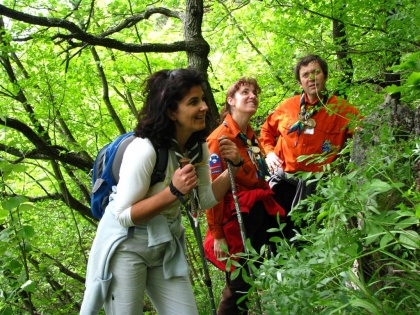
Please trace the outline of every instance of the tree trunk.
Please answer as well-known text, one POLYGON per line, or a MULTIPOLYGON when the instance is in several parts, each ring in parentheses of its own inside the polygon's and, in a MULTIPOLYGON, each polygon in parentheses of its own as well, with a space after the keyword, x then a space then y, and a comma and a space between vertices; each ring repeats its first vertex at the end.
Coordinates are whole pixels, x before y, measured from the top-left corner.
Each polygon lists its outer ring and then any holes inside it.
MULTIPOLYGON (((195 68, 207 77, 207 71, 209 64, 208 56, 210 51, 210 47, 203 37, 201 32, 201 28, 203 17, 203 0, 186 0, 186 7, 184 23, 184 38, 187 44, 187 55, 189 67, 195 68)), ((204 88, 205 97, 208 106, 212 124, 209 128, 214 129, 218 124, 218 118, 219 116, 217 107, 211 88, 210 84, 207 79, 204 88)))
MULTIPOLYGON (((338 48, 336 53, 339 64, 343 73, 343 80, 344 86, 351 84, 353 79, 353 73, 354 69, 352 59, 348 56, 348 52, 349 46, 346 33, 345 26, 343 22, 342 23, 339 16, 339 19, 333 19, 333 40, 338 48)), ((337 91, 336 94, 345 98, 348 97, 347 96, 343 89, 342 91, 337 91)), ((345 11, 341 9, 340 13, 345 13, 345 11)), ((344 5, 343 9, 346 7, 344 5)))

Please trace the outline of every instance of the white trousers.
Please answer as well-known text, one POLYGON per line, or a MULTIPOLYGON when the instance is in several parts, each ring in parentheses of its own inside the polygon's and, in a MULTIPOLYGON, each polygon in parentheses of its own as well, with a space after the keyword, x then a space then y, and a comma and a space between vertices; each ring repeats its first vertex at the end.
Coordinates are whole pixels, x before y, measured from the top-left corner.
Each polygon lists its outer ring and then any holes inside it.
POLYGON ((166 244, 163 244, 149 248, 147 245, 147 235, 140 230, 136 228, 134 236, 122 242, 119 246, 111 259, 110 265, 110 269, 113 275, 104 306, 105 311, 107 315, 143 315, 144 293, 146 292, 159 315, 198 315, 197 308, 190 281, 188 277, 176 277, 169 279, 164 279, 162 265, 166 244))

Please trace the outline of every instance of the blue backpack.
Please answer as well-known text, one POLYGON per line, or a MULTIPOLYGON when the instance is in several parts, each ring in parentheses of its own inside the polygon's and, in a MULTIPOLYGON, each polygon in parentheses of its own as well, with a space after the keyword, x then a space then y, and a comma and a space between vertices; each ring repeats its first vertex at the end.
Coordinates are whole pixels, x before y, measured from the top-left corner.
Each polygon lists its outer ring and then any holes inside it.
MULTIPOLYGON (((127 147, 135 138, 133 131, 120 136, 112 142, 104 146, 99 152, 95 160, 93 167, 92 183, 91 206, 92 213, 95 218, 99 219, 102 217, 109 202, 109 197, 112 191, 112 186, 118 185, 119 177, 119 172, 123 155, 127 147)), ((157 160, 152 175, 150 186, 164 180, 168 159, 168 148, 155 149, 157 154, 157 160)))

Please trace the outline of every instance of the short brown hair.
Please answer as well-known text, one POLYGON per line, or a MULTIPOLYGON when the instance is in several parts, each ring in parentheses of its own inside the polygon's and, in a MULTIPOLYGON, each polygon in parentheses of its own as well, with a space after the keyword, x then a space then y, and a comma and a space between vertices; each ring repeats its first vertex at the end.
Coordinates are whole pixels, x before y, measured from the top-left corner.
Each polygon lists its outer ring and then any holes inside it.
POLYGON ((220 121, 223 121, 227 113, 231 113, 231 108, 228 102, 228 98, 230 97, 234 97, 235 93, 244 85, 249 85, 253 86, 255 90, 255 94, 257 95, 261 93, 261 89, 258 84, 255 78, 249 77, 250 78, 242 77, 239 79, 234 83, 230 86, 227 92, 224 106, 221 111, 220 116, 220 121))
POLYGON ((294 69, 294 72, 296 80, 300 83, 300 69, 302 66, 306 66, 312 62, 318 62, 324 74, 326 80, 328 77, 328 66, 326 61, 319 56, 317 55, 308 55, 306 56, 301 58, 296 65, 294 69))

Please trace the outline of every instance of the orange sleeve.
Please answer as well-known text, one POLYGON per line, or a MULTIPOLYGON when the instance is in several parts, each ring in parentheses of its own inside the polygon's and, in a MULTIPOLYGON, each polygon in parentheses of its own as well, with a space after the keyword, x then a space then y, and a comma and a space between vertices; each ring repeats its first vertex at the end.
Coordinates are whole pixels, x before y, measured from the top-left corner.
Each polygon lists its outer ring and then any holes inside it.
MULTIPOLYGON (((225 236, 223 230, 223 222, 224 204, 223 199, 213 207, 209 209, 207 209, 206 214, 208 225, 213 238, 216 239, 224 238, 225 236)), ((215 159, 217 164, 211 165, 210 169, 212 181, 222 174, 226 167, 225 163, 220 159, 219 140, 207 138, 207 142, 209 149, 210 159, 215 159), (217 157, 219 160, 218 162, 217 157)))
POLYGON ((277 142, 277 139, 280 135, 278 128, 278 122, 279 124, 277 110, 268 116, 265 122, 262 126, 261 128, 259 141, 263 147, 264 150, 266 154, 270 153, 275 151, 275 147, 277 142))

